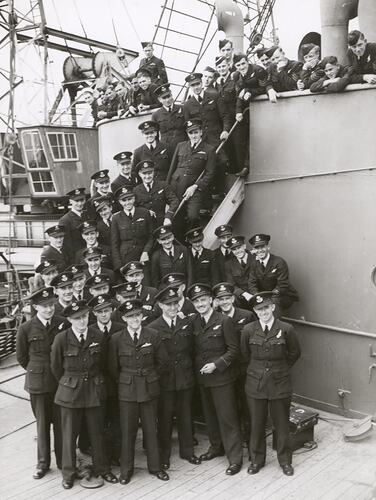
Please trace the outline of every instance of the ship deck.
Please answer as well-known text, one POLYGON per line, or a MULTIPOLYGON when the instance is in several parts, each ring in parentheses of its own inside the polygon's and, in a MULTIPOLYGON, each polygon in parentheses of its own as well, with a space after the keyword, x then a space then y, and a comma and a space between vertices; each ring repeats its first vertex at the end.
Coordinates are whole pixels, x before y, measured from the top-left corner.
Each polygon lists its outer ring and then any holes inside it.
MULTIPOLYGON (((343 438, 343 427, 349 422, 337 415, 321 412, 319 422, 315 428, 315 439, 319 447, 311 451, 301 449, 294 452, 295 476, 286 478, 282 473, 271 445, 271 436, 268 440, 267 465, 255 476, 249 476, 246 472, 248 457, 245 449, 243 470, 237 475, 231 478, 224 474, 227 463, 226 458, 218 458, 198 466, 191 465, 179 458, 177 452, 177 441, 175 435, 169 482, 162 482, 147 473, 146 462, 139 437, 137 442, 135 468, 135 473, 131 482, 125 486, 105 484, 102 488, 90 490, 82 488, 77 480, 69 493, 61 488, 61 473, 53 465, 51 470, 42 480, 33 480, 32 475, 36 459, 35 425, 27 394, 23 389, 24 378, 22 369, 9 359, 0 366, 0 496, 1 500, 16 499, 40 500, 65 498, 86 499, 122 498, 150 500, 155 499, 187 499, 200 498, 220 500, 250 498, 254 500, 307 499, 336 500, 370 500, 376 498, 376 432, 359 442, 345 442, 343 438)), ((196 449, 197 455, 207 450, 208 443, 205 434, 198 434, 199 445, 196 449)), ((118 468, 114 467, 113 472, 118 474, 118 468)))

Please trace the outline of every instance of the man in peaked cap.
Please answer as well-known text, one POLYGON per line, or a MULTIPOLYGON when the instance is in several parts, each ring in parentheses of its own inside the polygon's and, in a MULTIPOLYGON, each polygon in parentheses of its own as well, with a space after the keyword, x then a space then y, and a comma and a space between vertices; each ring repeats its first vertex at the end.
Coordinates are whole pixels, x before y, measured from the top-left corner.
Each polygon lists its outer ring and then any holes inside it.
POLYGON ((37 466, 33 475, 34 479, 41 479, 50 469, 51 456, 50 435, 50 426, 53 425, 54 441, 54 448, 57 468, 61 468, 62 462, 62 448, 59 410, 54 403, 54 396, 56 389, 56 381, 50 370, 50 362, 51 346, 57 333, 69 327, 69 323, 63 318, 56 315, 54 306, 55 300, 53 287, 46 287, 37 291, 29 297, 36 314, 32 319, 22 324, 17 332, 16 345, 16 354, 18 363, 26 370, 25 389, 29 394, 31 406, 37 425, 37 466))
POLYGON ((153 252, 151 260, 151 282, 154 287, 158 288, 162 278, 166 275, 172 273, 180 273, 187 277, 188 273, 188 249, 175 241, 175 237, 173 233, 172 226, 166 225, 157 228, 152 234, 160 246, 153 252))
POLYGON ((106 169, 95 172, 91 177, 95 193, 86 201, 84 209, 86 214, 86 219, 95 220, 97 214, 94 202, 97 198, 103 196, 107 196, 111 197, 110 186, 110 182, 109 171, 110 170, 106 169))
POLYGON ((158 479, 165 481, 169 479, 168 474, 162 469, 160 461, 156 428, 157 420, 157 399, 160 392, 159 381, 159 374, 167 368, 168 357, 159 335, 157 331, 142 325, 143 314, 141 301, 137 299, 125 301, 118 309, 127 327, 111 336, 109 344, 108 365, 113 380, 118 381, 118 388, 122 442, 120 464, 120 484, 125 485, 129 483, 133 475, 134 469, 135 444, 139 420, 141 419, 145 440, 148 468, 150 474, 156 475, 158 479), (128 356, 118 356, 122 352, 127 352, 128 356))
MULTIPOLYGON (((233 285, 225 281, 214 286, 212 291, 219 311, 223 314, 231 318, 240 343, 241 333, 245 325, 258 319, 253 312, 235 306, 236 299, 233 285)), ((247 449, 249 444, 250 422, 249 412, 245 396, 244 389, 246 370, 246 365, 243 363, 239 363, 237 377, 235 384, 236 398, 238 405, 238 410, 243 441, 243 444, 247 449)))
POLYGON ((351 79, 351 83, 365 83, 376 84, 376 43, 372 42, 368 42, 364 34, 358 30, 352 30, 348 36, 348 45, 349 47, 347 55, 349 63, 353 70, 354 74, 351 79))
MULTIPOLYGON (((104 371, 106 380, 107 398, 105 409, 105 439, 107 454, 112 465, 119 465, 121 442, 121 437, 119 407, 117 393, 117 386, 106 369, 104 371)), ((104 342, 106 353, 108 350, 108 346, 111 336, 115 333, 124 329, 124 323, 113 319, 114 301, 109 294, 101 294, 91 299, 88 304, 92 309, 92 313, 96 320, 90 323, 91 328, 98 333, 104 334, 104 342)))
POLYGON ((95 297, 99 295, 109 294, 111 287, 111 282, 109 276, 105 274, 98 274, 100 275, 93 276, 88 279, 87 280, 85 285, 89 292, 92 297, 95 297))
POLYGON ((68 256, 64 247, 64 239, 65 233, 64 226, 56 225, 49 228, 44 232, 47 234, 49 240, 49 244, 43 247, 40 259, 42 263, 45 260, 54 260, 56 264, 58 271, 61 272, 69 265, 69 261, 68 256))
POLYGON ((192 360, 193 340, 192 324, 188 318, 180 318, 178 314, 180 297, 176 287, 166 287, 157 294, 156 299, 162 312, 161 316, 150 324, 149 327, 157 330, 169 357, 169 369, 162 373, 160 379, 161 392, 158 403, 158 439, 162 468, 168 469, 170 465, 172 431, 174 411, 176 407, 178 427, 179 453, 180 457, 195 465, 202 462, 194 453, 192 431, 192 403, 193 389, 195 384, 194 369, 192 360))
POLYGON ((62 315, 63 311, 71 302, 73 298, 73 285, 74 277, 71 272, 63 272, 54 277, 51 281, 51 286, 54 287, 55 294, 57 295, 57 300, 55 303, 55 311, 57 315, 62 315))
POLYGON ((94 220, 87 220, 82 223, 79 227, 82 237, 85 241, 86 245, 83 249, 81 249, 77 252, 75 261, 77 264, 81 264, 85 262, 85 255, 87 254, 87 250, 92 249, 100 249, 102 256, 103 265, 108 268, 111 266, 111 262, 110 255, 111 251, 110 246, 108 241, 103 245, 99 246, 98 237, 99 237, 99 233, 97 229, 97 222, 94 220))
POLYGON ((76 442, 80 429, 82 420, 85 419, 90 440, 93 464, 94 474, 99 475, 107 482, 116 483, 118 479, 112 473, 106 456, 103 435, 103 406, 106 398, 105 381, 103 372, 104 352, 104 335, 88 326, 89 308, 85 301, 74 301, 64 309, 64 316, 68 318, 71 327, 57 335, 52 346, 51 361, 51 369, 56 379, 59 383, 54 402, 59 405, 61 412, 63 443, 62 460, 63 489, 72 489, 76 473, 76 442))
POLYGON ((154 51, 152 42, 145 41, 147 42, 141 42, 142 47, 144 51, 145 58, 141 59, 140 63, 139 68, 147 68, 151 75, 152 82, 158 85, 165 84, 168 80, 165 65, 162 59, 157 58, 154 54, 154 51))
POLYGON ((193 119, 186 122, 186 129, 188 134, 189 140, 178 144, 170 169, 168 176, 167 181, 171 186, 180 201, 185 200, 184 206, 180 213, 178 218, 175 216, 174 226, 176 234, 179 240, 183 237, 186 230, 196 227, 200 224, 200 210, 209 195, 215 173, 216 158, 214 148, 210 145, 202 141, 202 122, 198 119, 193 119))
POLYGON ((221 282, 226 281, 225 262, 231 257, 231 252, 227 245, 228 240, 233 236, 233 230, 231 226, 227 224, 224 224, 217 227, 214 232, 219 241, 219 245, 214 251, 214 257, 217 264, 218 274, 218 280, 221 282))
POLYGON ((202 227, 196 227, 186 232, 185 239, 190 247, 189 249, 188 268, 188 286, 194 283, 204 283, 212 287, 219 281, 218 276, 218 267, 214 257, 214 252, 204 247, 203 242, 204 236, 202 227))
POLYGON ((211 288, 204 284, 196 283, 189 288, 187 293, 198 313, 192 320, 195 351, 195 371, 200 390, 202 404, 209 437, 210 446, 207 452, 201 455, 201 460, 206 461, 224 454, 223 447, 230 464, 226 470, 226 475, 234 475, 240 471, 242 463, 242 449, 235 394, 234 384, 236 377, 236 369, 239 353, 239 341, 236 335, 231 319, 213 309, 211 288))
POLYGON ((153 224, 149 211, 141 207, 135 207, 135 196, 132 188, 124 186, 115 193, 116 198, 122 206, 122 211, 115 214, 112 219, 111 230, 111 254, 113 262, 113 268, 117 270, 128 262, 133 261, 138 261, 146 262, 148 261, 153 242, 152 234, 153 224))
POLYGON ((98 242, 99 246, 106 248, 106 244, 109 248, 110 237, 111 233, 112 207, 113 207, 112 201, 112 197, 107 195, 105 196, 101 196, 95 199, 93 203, 97 214, 96 223, 97 221, 96 227, 98 234, 98 242))
POLYGON ((270 239, 269 235, 260 233, 252 236, 249 241, 255 252, 255 259, 251 262, 248 279, 248 291, 253 295, 260 292, 267 291, 272 291, 276 295, 274 302, 276 307, 275 316, 280 318, 283 310, 289 308, 294 302, 300 300, 296 290, 289 281, 289 270, 286 261, 282 258, 270 253, 269 243, 270 239))
POLYGON ((153 161, 149 160, 142 160, 136 167, 136 171, 142 182, 135 187, 133 191, 136 197, 137 205, 150 211, 153 215, 155 219, 155 226, 172 224, 173 215, 179 204, 178 199, 171 187, 164 181, 155 178, 155 165, 153 161))
POLYGON ((85 192, 85 188, 77 188, 67 193, 71 207, 69 211, 59 219, 58 224, 63 227, 65 231, 64 244, 63 248, 68 256, 69 264, 75 263, 74 262, 77 251, 85 246, 85 243, 81 236, 78 226, 84 221, 84 213, 83 213, 86 197, 85 192))
POLYGON ((250 308, 249 304, 252 294, 248 292, 248 279, 251 262, 252 262, 254 258, 251 252, 246 248, 245 239, 243 236, 232 236, 228 241, 228 247, 232 254, 225 263, 225 267, 226 281, 235 286, 235 295, 237 299, 237 304, 241 307, 246 309, 250 308))
POLYGON ((124 151, 116 154, 113 158, 117 163, 117 167, 119 168, 119 174, 114 180, 111 184, 111 190, 113 194, 121 187, 125 185, 136 185, 136 179, 134 174, 132 170, 132 159, 133 153, 130 151, 124 151))
POLYGON ((85 270, 85 274, 86 278, 90 278, 95 276, 105 274, 109 279, 112 285, 115 281, 115 273, 110 269, 105 266, 103 260, 103 255, 101 247, 93 247, 85 250, 83 254, 84 261, 88 267, 85 270))
POLYGON ((294 472, 291 462, 292 456, 289 434, 289 418, 292 389, 290 375, 290 369, 300 356, 300 348, 296 332, 292 326, 274 318, 274 309, 273 292, 269 291, 255 294, 252 298, 251 304, 259 320, 251 323, 244 327, 241 338, 241 351, 242 357, 248 366, 246 379, 245 390, 251 416, 250 454, 251 462, 248 468, 248 474, 257 474, 265 464, 266 448, 265 428, 268 412, 270 413, 275 431, 278 461, 285 475, 292 476, 294 472))
POLYGON ((133 160, 135 167, 144 161, 152 161, 154 164, 156 180, 165 180, 168 172, 171 160, 170 152, 166 144, 159 140, 159 123, 150 120, 141 123, 138 128, 142 133, 144 141, 144 144, 135 149, 133 156, 133 160))
POLYGON ((66 267, 66 272, 72 273, 73 277, 73 296, 72 300, 77 300, 75 301, 87 299, 87 293, 85 293, 85 283, 86 281, 85 266, 81 264, 73 264, 67 268, 66 267))
POLYGON ((31 291, 36 291, 37 289, 45 287, 49 287, 53 278, 59 274, 56 263, 56 261, 51 259, 52 260, 43 260, 35 269, 35 273, 39 274, 43 282, 38 284, 37 278, 34 282, 35 288, 31 291))
POLYGON ((174 101, 169 84, 162 84, 155 91, 155 95, 162 106, 152 113, 152 120, 159 124, 160 140, 167 146, 171 159, 178 143, 187 140, 187 137, 185 127, 185 120, 181 105, 174 103, 174 101))

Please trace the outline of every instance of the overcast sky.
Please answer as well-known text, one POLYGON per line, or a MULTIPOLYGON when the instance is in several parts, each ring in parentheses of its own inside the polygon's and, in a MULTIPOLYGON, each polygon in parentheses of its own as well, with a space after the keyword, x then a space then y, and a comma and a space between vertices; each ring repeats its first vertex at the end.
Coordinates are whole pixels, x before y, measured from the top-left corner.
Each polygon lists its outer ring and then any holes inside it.
MULTIPOLYGON (((143 53, 139 41, 152 39, 161 11, 162 0, 45 0, 44 3, 48 26, 84 36, 84 30, 89 37, 125 47, 143 53)), ((288 56, 292 58, 297 58, 297 48, 304 34, 310 31, 319 31, 320 22, 319 5, 321 0, 277 0, 274 11, 275 23, 280 42, 288 56)), ((16 116, 20 121, 30 124, 40 122, 43 116, 42 109, 42 75, 43 68, 37 47, 21 45, 17 61, 16 73, 24 77, 25 83, 17 89, 16 116)), ((51 105, 63 78, 62 67, 67 54, 51 50, 49 62, 49 92, 51 105)), ((199 16, 208 16, 209 8, 196 0, 175 0, 175 8, 199 16)), ((199 69, 208 64, 213 64, 213 59, 216 54, 218 40, 225 37, 223 33, 217 33, 214 38, 212 47, 205 56, 199 69)), ((170 26, 180 31, 186 31, 198 34, 200 22, 194 20, 188 21, 184 18, 180 25, 170 26)), ((178 36, 172 44, 187 49, 192 46, 194 40, 178 36)), ((174 53, 176 64, 182 64, 185 57, 187 66, 191 65, 192 56, 174 53)), ((3 50, 0 55, 0 68, 9 69, 9 61, 7 51, 3 50)), ((16 7, 21 12, 28 12, 30 2, 25 0, 15 0, 16 7)), ((3 118, 7 110, 5 99, 0 104, 0 113, 3 118)), ((1 94, 7 90, 7 82, 0 78, 0 88, 1 94)), ((0 131, 5 128, 0 124, 0 131)), ((156 55, 160 49, 156 48, 156 55)), ((217 27, 213 25, 213 30, 217 27)))

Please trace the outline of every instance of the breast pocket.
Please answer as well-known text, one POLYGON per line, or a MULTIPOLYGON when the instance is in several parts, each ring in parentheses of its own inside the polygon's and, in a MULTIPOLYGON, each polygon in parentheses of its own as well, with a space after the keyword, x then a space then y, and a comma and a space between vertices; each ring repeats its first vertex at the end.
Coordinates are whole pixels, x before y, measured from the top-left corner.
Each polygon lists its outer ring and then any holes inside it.
POLYGON ((132 366, 132 362, 133 356, 132 358, 133 353, 132 350, 128 349, 130 350, 123 350, 119 352, 119 363, 120 367, 124 367, 129 368, 132 366))
POLYGON ((65 369, 69 370, 72 369, 76 369, 78 366, 79 362, 78 358, 79 354, 79 347, 75 347, 71 346, 64 352, 64 365, 65 369))
POLYGON ((42 352, 46 350, 47 341, 46 337, 42 334, 35 334, 30 336, 29 340, 30 344, 30 353, 38 353, 42 352))
POLYGON ((207 341, 207 345, 210 350, 219 351, 223 351, 225 345, 223 331, 221 326, 219 324, 219 328, 215 327, 208 332, 207 331, 206 337, 207 341))
POLYGON ((153 363, 153 348, 152 346, 149 346, 145 347, 141 347, 140 350, 140 354, 142 359, 142 363, 143 367, 148 367, 152 365, 153 363))
POLYGON ((139 238, 144 236, 147 234, 146 227, 146 222, 144 218, 136 220, 132 225, 132 230, 135 237, 139 238))
POLYGON ((78 377, 68 376, 64 376, 60 379, 56 397, 57 399, 63 402, 69 403, 73 403, 75 399, 76 395, 76 390, 79 381, 78 377))

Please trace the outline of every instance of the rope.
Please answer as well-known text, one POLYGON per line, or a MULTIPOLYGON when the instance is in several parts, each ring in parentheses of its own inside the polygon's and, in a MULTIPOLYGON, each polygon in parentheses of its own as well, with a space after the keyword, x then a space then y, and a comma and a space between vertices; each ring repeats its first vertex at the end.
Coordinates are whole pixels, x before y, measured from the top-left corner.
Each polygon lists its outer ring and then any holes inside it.
MULTIPOLYGON (((86 31, 82 20, 76 3, 76 0, 73 0, 75 10, 83 32, 85 37, 88 38, 87 33, 86 31)), ((89 45, 90 52, 93 54, 94 54, 94 52, 91 45, 89 45)))
POLYGON ((124 0, 121 0, 121 2, 128 18, 133 29, 139 42, 141 42, 141 40, 138 33, 136 28, 130 15, 126 6, 124 2, 124 0))

